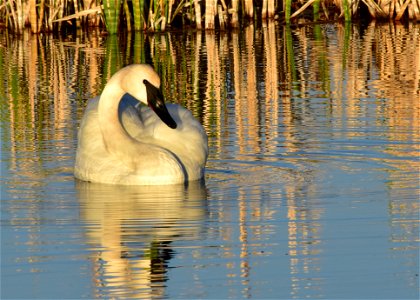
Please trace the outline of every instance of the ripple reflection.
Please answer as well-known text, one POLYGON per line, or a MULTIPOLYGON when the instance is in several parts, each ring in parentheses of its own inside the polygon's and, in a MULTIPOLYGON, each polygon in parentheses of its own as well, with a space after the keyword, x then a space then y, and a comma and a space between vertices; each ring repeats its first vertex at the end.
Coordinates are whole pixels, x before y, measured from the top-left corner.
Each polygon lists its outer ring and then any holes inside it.
POLYGON ((91 258, 93 265, 93 279, 95 287, 95 297, 115 298, 119 297, 142 298, 161 297, 165 295, 165 283, 168 279, 167 272, 169 260, 175 255, 172 245, 174 241, 185 240, 198 240, 203 232, 203 221, 207 216, 206 204, 207 192, 204 183, 198 182, 190 183, 187 188, 183 185, 167 186, 118 186, 77 182, 76 186, 81 209, 81 217, 85 223, 86 235, 87 242, 92 251, 91 258))

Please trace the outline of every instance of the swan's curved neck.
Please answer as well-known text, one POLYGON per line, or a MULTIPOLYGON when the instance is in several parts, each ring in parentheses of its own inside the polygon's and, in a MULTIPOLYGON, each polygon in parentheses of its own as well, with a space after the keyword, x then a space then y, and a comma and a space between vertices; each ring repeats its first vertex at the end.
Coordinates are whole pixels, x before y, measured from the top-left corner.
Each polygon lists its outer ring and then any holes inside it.
POLYGON ((118 113, 119 104, 125 92, 121 87, 118 80, 113 80, 111 79, 105 87, 100 97, 98 108, 98 116, 103 138, 108 151, 115 152, 121 152, 122 145, 126 146, 134 144, 135 140, 129 135, 123 127, 119 118, 119 111, 118 113))

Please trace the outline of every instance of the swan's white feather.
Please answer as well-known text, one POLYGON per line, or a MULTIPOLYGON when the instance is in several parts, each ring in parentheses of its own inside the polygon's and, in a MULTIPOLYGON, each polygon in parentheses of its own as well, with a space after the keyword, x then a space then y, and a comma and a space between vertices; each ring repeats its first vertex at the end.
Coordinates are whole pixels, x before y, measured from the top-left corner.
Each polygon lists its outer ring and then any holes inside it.
POLYGON ((193 180, 198 180, 204 176, 204 166, 208 155, 207 136, 202 126, 193 116, 190 111, 177 104, 167 104, 169 113, 177 124, 177 129, 171 129, 156 115, 152 109, 144 105, 139 105, 138 101, 126 94, 118 104, 118 118, 121 126, 129 138, 121 140, 121 145, 117 141, 113 141, 119 147, 117 151, 108 149, 106 140, 114 137, 105 136, 100 124, 98 108, 100 97, 90 100, 86 108, 85 113, 80 125, 78 147, 76 155, 75 176, 80 179, 86 181, 116 184, 137 185, 175 184, 193 180))

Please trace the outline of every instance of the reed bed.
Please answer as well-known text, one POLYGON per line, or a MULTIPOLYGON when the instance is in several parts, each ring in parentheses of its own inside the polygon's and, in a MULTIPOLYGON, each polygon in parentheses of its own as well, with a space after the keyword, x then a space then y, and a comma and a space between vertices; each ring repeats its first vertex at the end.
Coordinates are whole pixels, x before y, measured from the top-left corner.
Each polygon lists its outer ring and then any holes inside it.
POLYGON ((269 19, 276 19, 288 24, 294 22, 298 19, 309 18, 314 21, 325 20, 341 20, 350 21, 367 13, 371 19, 390 19, 399 20, 406 19, 420 21, 420 0, 310 0, 306 1, 278 0, 210 0, 203 1, 197 0, 4 0, 0 7, 0 26, 6 27, 17 33, 22 33, 26 27, 30 27, 33 33, 59 31, 66 29, 79 29, 88 30, 94 27, 98 27, 112 34, 122 31, 164 31, 171 28, 193 27, 199 29, 218 29, 236 28, 251 23, 269 19))

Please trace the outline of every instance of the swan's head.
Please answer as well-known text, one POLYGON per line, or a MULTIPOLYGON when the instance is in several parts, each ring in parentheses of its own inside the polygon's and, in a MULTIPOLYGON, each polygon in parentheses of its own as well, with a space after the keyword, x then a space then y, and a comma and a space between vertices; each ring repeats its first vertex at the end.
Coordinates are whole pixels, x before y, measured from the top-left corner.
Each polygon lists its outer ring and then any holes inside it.
POLYGON ((174 129, 178 126, 169 113, 165 104, 163 96, 160 89, 160 77, 150 65, 142 64, 138 64, 125 67, 119 72, 123 72, 122 83, 124 90, 139 101, 149 106, 167 126, 174 129))

